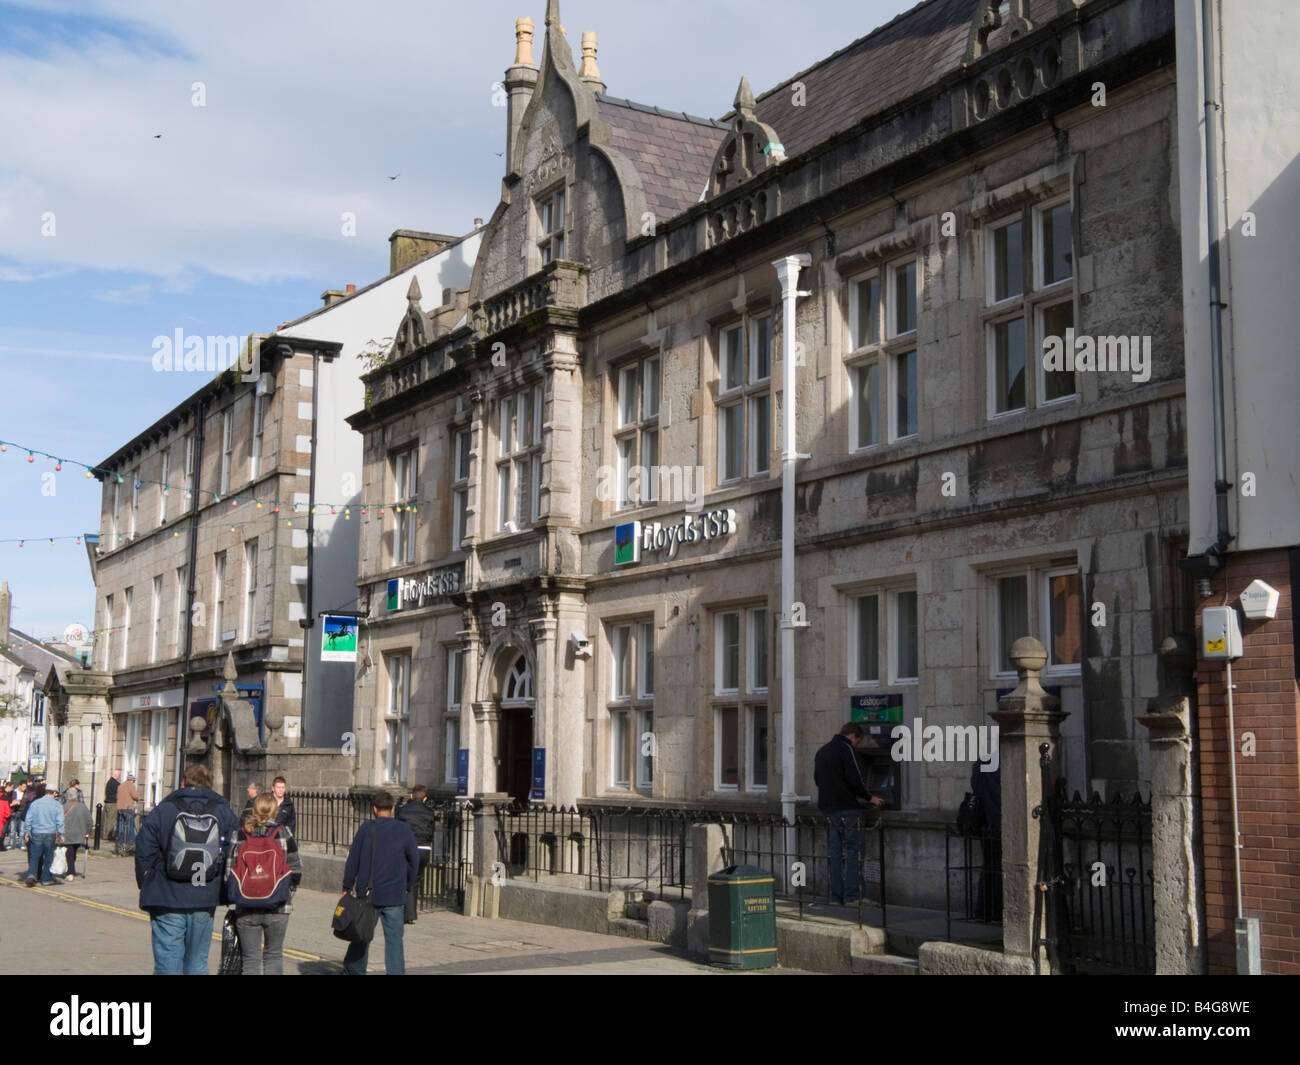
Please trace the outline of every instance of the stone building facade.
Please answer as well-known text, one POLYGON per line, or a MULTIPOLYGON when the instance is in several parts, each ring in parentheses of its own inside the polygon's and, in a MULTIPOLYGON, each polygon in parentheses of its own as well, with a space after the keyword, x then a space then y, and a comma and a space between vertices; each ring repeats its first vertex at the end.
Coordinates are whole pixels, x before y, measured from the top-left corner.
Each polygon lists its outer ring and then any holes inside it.
POLYGON ((508 138, 502 199, 486 228, 461 323, 443 331, 412 309, 386 361, 366 376, 369 404, 348 421, 365 435, 366 487, 394 504, 363 524, 358 570, 370 663, 357 686, 359 782, 441 784, 448 790, 566 803, 582 800, 773 808, 784 790, 813 797, 812 755, 849 716, 864 718, 877 740, 878 779, 914 832, 890 834, 906 852, 891 864, 891 892, 942 902, 942 834, 969 783, 973 749, 893 765, 888 740, 893 722, 980 727, 1015 680, 1007 653, 1015 637, 1036 634, 1051 654, 1043 681, 1063 702, 1063 771, 1073 787, 1129 793, 1149 775, 1138 716, 1159 687, 1159 640, 1192 625, 1187 578, 1177 567, 1188 541, 1172 3, 1014 3, 932 0, 757 98, 743 78, 730 114, 710 121, 608 96, 589 33, 577 63, 551 0, 540 60, 532 59, 532 20, 518 20, 516 62, 507 70, 508 138), (797 361, 796 779, 781 780, 778 654, 783 330, 794 329, 797 361), (796 321, 783 321, 775 259, 806 252, 796 321), (1075 366, 1042 362, 1047 339, 1094 353, 1075 366))
MULTIPOLYGON (((291 577, 305 570, 313 358, 309 345, 284 346, 257 336, 249 342, 260 346, 260 378, 246 382, 238 367, 224 372, 99 464, 95 474, 104 486, 99 547, 92 552, 97 614, 92 665, 112 677, 111 724, 106 738, 110 767, 136 773, 146 810, 178 785, 190 716, 209 718, 208 735, 219 728, 218 699, 227 652, 235 650, 242 693, 257 705, 257 712, 293 716, 299 713, 302 651, 303 582, 291 577)), ((230 774, 231 744, 223 747, 225 776, 230 774)))

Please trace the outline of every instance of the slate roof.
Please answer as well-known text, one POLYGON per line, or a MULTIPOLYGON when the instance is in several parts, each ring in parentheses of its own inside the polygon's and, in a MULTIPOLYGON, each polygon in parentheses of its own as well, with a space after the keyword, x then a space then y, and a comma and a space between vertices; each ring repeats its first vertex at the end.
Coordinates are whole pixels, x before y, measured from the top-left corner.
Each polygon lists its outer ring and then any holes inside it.
POLYGON ((34 638, 10 626, 10 643, 0 654, 15 664, 33 669, 42 680, 52 665, 61 664, 81 665, 76 659, 62 652, 46 647, 34 638))
POLYGON ((612 127, 612 146, 628 158, 642 178, 648 209, 661 221, 679 214, 697 202, 708 180, 711 164, 730 126, 726 123, 700 118, 597 94, 598 116, 612 127))
MULTIPOLYGON (((754 109, 757 118, 774 129, 790 158, 920 91, 961 67, 978 0, 925 0, 917 6, 759 96, 754 109), (792 84, 804 83, 805 106, 793 106, 792 84)), ((650 209, 662 219, 676 215, 696 203, 709 178, 710 164, 730 125, 731 112, 715 122, 603 96, 596 97, 600 117, 613 127, 613 145, 627 156, 642 176, 650 209)), ((1050 20, 1058 11, 1057 0, 1030 0, 1029 17, 1036 26, 1050 20)), ((987 38, 990 51, 1006 42, 1006 26, 987 38)))
MULTIPOLYGON (((978 0, 927 0, 757 98, 755 116, 774 127, 790 157, 915 94, 961 67, 978 0), (793 107, 791 85, 800 81, 805 85, 806 106, 793 107)), ((1030 0, 1029 18, 1036 27, 1058 14, 1057 0, 1030 0)), ((1006 25, 987 38, 990 51, 1007 42, 1006 25)))

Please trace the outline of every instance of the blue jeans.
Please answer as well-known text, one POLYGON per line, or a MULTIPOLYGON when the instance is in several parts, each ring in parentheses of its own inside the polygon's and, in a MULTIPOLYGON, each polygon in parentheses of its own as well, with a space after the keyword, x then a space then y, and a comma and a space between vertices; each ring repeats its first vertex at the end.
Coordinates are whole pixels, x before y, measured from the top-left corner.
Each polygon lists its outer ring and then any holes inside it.
POLYGON ((185 912, 166 912, 154 914, 151 918, 152 944, 155 966, 153 975, 206 975, 209 950, 211 945, 214 919, 214 910, 185 912))
POLYGON ((846 903, 857 903, 860 894, 859 875, 859 859, 861 824, 861 810, 846 810, 842 811, 829 811, 824 814, 828 820, 828 860, 830 868, 830 896, 832 901, 846 903))
MULTIPOLYGON (((387 975, 405 975, 403 938, 405 905, 375 907, 383 930, 385 950, 385 970, 387 975)), ((344 975, 366 975, 370 944, 350 943, 345 956, 343 969, 344 975)))
POLYGON ((27 874, 27 879, 39 879, 42 884, 49 885, 54 883, 49 870, 53 858, 56 845, 56 834, 34 834, 30 836, 29 851, 29 864, 27 874))
POLYGON ((119 810, 117 820, 116 845, 118 849, 127 844, 135 845, 135 810, 131 809, 126 811, 119 810))

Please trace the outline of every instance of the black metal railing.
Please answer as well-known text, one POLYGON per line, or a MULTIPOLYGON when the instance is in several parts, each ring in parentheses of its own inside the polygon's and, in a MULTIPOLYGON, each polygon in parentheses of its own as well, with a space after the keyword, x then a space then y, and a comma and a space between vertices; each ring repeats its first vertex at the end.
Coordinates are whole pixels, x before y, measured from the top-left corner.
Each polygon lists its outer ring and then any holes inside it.
POLYGON ((421 873, 416 886, 416 901, 420 911, 444 907, 459 910, 463 908, 466 878, 472 872, 473 852, 473 803, 460 799, 430 804, 434 814, 434 823, 432 844, 421 847, 421 873))
POLYGON ((756 865, 775 874, 777 896, 795 904, 801 916, 808 906, 846 905, 856 909, 859 924, 865 923, 867 905, 880 907, 882 926, 885 918, 885 851, 882 821, 867 814, 857 820, 829 822, 822 816, 800 816, 790 825, 778 814, 733 812, 716 810, 590 805, 561 808, 512 804, 495 807, 497 857, 510 876, 566 875, 583 878, 589 890, 639 889, 659 899, 685 898, 692 888, 692 825, 717 824, 724 828, 724 861, 729 865, 756 865))
POLYGON ((1039 880, 1047 885, 1045 946, 1054 972, 1150 974, 1155 972, 1154 911, 1150 800, 1137 795, 1104 801, 1097 793, 1085 800, 1077 791, 1069 798, 1064 780, 1051 781, 1050 745, 1042 744, 1039 750, 1044 802, 1036 812, 1040 821, 1039 880))
POLYGON ((947 940, 953 941, 952 924, 954 919, 989 924, 999 924, 1002 920, 1002 857, 1000 832, 993 828, 952 825, 947 828, 945 844, 945 903, 947 940))
POLYGON ((495 830, 498 858, 512 876, 526 875, 537 881, 542 874, 585 876, 591 888, 593 872, 591 853, 594 828, 591 816, 579 808, 513 804, 495 807, 495 830))
POLYGON ((324 847, 331 853, 347 852, 361 824, 372 816, 372 792, 333 792, 306 790, 292 792, 296 815, 296 837, 298 842, 324 847))

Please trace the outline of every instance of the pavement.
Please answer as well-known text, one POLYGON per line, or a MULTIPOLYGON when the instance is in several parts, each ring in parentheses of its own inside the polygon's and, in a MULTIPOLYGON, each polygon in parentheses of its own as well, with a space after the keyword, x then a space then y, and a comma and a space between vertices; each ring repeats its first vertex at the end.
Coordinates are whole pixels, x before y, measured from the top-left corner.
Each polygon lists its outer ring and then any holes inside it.
MULTIPOLYGON (((139 910, 133 859, 113 857, 110 850, 77 862, 86 877, 49 887, 25 887, 26 852, 0 851, 0 952, 7 972, 92 975, 149 974, 153 967, 148 915, 139 910)), ((407 974, 762 975, 791 974, 787 968, 735 974, 689 960, 681 951, 659 944, 520 922, 467 917, 447 910, 423 912, 415 924, 405 926, 404 942, 407 974)), ((338 894, 300 889, 295 896, 284 951, 284 974, 339 974, 346 944, 332 936, 330 921, 338 894)), ((383 974, 382 929, 377 929, 370 953, 368 972, 383 974)), ((214 972, 220 957, 219 933, 224 908, 218 908, 208 970, 214 972)))

